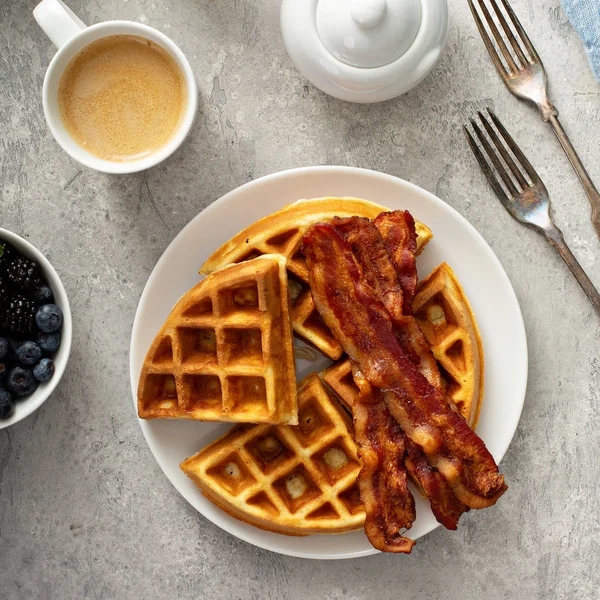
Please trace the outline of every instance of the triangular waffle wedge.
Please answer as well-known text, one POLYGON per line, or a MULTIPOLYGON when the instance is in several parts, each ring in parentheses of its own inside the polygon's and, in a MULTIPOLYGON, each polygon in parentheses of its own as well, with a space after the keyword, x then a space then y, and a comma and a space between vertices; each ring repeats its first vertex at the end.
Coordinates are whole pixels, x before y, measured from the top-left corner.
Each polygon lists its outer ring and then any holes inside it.
POLYGON ((340 533, 362 528, 366 516, 358 495, 356 480, 361 467, 359 461, 350 418, 323 385, 317 375, 312 373, 298 385, 299 426, 237 425, 222 437, 181 463, 181 468, 198 486, 206 497, 233 517, 262 529, 283 534, 300 536, 318 533, 340 533))
POLYGON ((413 304, 413 313, 431 347, 446 386, 446 393, 454 402, 461 413, 472 427, 476 426, 483 397, 484 375, 484 353, 478 326, 469 302, 453 271, 446 263, 442 263, 425 279, 419 284, 413 304))
POLYGON ((183 296, 171 313, 148 351, 141 373, 138 389, 138 415, 144 419, 163 418, 262 423, 297 423, 296 383, 285 258, 279 255, 266 255, 254 260, 226 267, 208 276, 183 296))
MULTIPOLYGON (((481 400, 483 396, 483 350, 477 325, 468 300, 450 267, 445 263, 439 266, 419 285, 413 305, 414 314, 437 361, 447 393, 472 428, 476 426, 481 400)), ((322 372, 320 377, 350 411, 359 390, 354 382, 350 360, 344 358, 322 372)))
MULTIPOLYGON (((360 216, 372 219, 388 209, 382 206, 365 200, 354 198, 320 198, 322 199, 300 200, 258 221, 238 234, 213 253, 201 268, 201 273, 210 273, 227 264, 240 262, 268 253, 280 254, 286 257, 292 305, 291 313, 293 329, 300 336, 333 360, 338 359, 342 354, 342 348, 321 318, 313 302, 308 282, 308 272, 300 248, 302 236, 313 223, 330 221, 336 216, 341 217, 360 216)), ((432 237, 430 229, 421 223, 416 222, 417 240, 417 255, 432 237)))

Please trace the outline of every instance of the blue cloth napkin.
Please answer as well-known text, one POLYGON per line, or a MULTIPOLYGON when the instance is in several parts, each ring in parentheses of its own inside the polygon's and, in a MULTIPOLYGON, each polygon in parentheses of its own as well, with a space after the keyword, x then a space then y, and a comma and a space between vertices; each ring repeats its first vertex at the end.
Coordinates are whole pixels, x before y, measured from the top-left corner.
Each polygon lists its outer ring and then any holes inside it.
POLYGON ((592 69, 597 80, 600 81, 600 0, 561 0, 564 9, 569 19, 581 38, 587 51, 592 69))

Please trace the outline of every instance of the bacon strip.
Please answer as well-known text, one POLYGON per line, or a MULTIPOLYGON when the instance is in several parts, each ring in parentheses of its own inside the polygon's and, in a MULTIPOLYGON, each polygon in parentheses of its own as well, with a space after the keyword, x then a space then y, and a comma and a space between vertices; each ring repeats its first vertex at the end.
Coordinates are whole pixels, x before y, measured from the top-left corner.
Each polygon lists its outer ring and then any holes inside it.
POLYGON ((412 306, 418 281, 416 266, 416 257, 417 237, 414 219, 408 211, 397 211, 381 213, 373 222, 384 241, 386 249, 396 271, 404 296, 402 311, 404 315, 412 315, 412 306))
POLYGON ((403 289, 393 266, 390 261, 390 257, 384 245, 382 237, 373 223, 365 218, 355 216, 347 218, 334 218, 331 224, 333 228, 344 240, 350 247, 362 272, 365 281, 385 306, 393 322, 399 322, 403 320, 403 289))
POLYGON ((416 517, 414 499, 407 485, 407 475, 402 465, 405 452, 405 437, 400 427, 391 416, 383 400, 383 393, 373 389, 359 371, 354 371, 355 381, 360 390, 353 409, 355 428, 355 438, 359 445, 363 466, 357 480, 360 496, 366 511, 365 531, 371 544, 380 551, 399 553, 410 553, 415 542, 403 536, 400 532, 411 527, 416 517))
POLYGON ((417 278, 414 252, 416 248, 416 233, 412 217, 409 212, 396 211, 392 213, 382 213, 376 220, 387 217, 386 226, 378 231, 375 223, 361 217, 337 218, 332 221, 332 225, 350 246, 352 250, 366 282, 372 289, 375 296, 382 301, 390 316, 397 336, 407 356, 434 387, 441 390, 442 382, 438 367, 428 344, 417 322, 405 311, 403 299, 410 298, 411 307, 417 278), (385 244, 386 240, 380 232, 388 236, 387 241, 394 240, 394 251, 398 256, 402 255, 402 268, 397 261, 392 261, 385 244), (405 249, 401 248, 399 244, 405 244, 405 249), (407 214, 409 226, 405 220, 407 214), (398 220, 402 225, 397 225, 398 220))
MULTIPOLYGON (((401 529, 411 527, 415 517, 414 499, 407 485, 407 477, 403 465, 405 453, 405 436, 385 405, 383 393, 371 386, 361 373, 357 364, 353 362, 353 378, 359 390, 353 410, 355 425, 355 438, 360 448, 363 467, 357 479, 361 498, 366 510, 365 531, 372 545, 381 551, 409 553, 415 542, 398 534, 401 529)), ((389 263, 389 258, 377 231, 368 219, 354 217, 345 219, 335 218, 332 223, 336 230, 344 236, 361 262, 370 259, 380 264, 389 263), (363 228, 373 227, 376 237, 359 236, 363 228)), ((395 317, 401 319, 402 292, 393 269, 367 269, 362 271, 369 283, 394 313, 395 317)))
POLYGON ((471 508, 481 508, 492 505, 506 489, 503 476, 499 475, 497 465, 483 442, 459 415, 450 408, 439 391, 434 388, 407 357, 393 331, 390 315, 363 280, 359 267, 350 247, 331 225, 318 224, 311 227, 303 238, 303 252, 307 259, 312 295, 319 312, 349 356, 359 363, 362 371, 372 386, 386 391, 385 400, 389 410, 409 438, 423 449, 431 465, 439 470, 462 502, 471 508))
MULTIPOLYGON (((371 221, 357 217, 333 220, 332 225, 350 246, 359 265, 365 280, 386 307, 394 325, 394 330, 404 350, 420 371, 435 388, 441 390, 441 377, 432 353, 418 324, 412 316, 402 315, 402 290, 398 278, 396 269, 391 261, 379 231, 371 221)), ((405 439, 407 453, 404 459, 404 465, 410 476, 428 499, 436 519, 448 529, 456 529, 461 514, 469 508, 458 500, 449 485, 440 473, 429 465, 421 449, 409 439, 405 439)), ((391 237, 402 238, 405 244, 410 245, 409 239, 416 238, 413 221, 413 235, 393 236, 395 213, 386 213, 391 224, 384 232, 391 237)), ((413 281, 408 270, 416 271, 415 261, 405 260, 407 280, 413 281)), ((408 228, 402 211, 396 211, 400 214, 402 226, 408 228)), ((364 383, 360 385, 355 376, 355 381, 364 395, 366 387, 364 383)), ((401 252, 400 248, 396 248, 397 253, 401 252)))
POLYGON ((449 485, 440 472, 430 466, 421 448, 409 439, 405 437, 405 449, 406 453, 404 463, 407 472, 420 489, 422 493, 429 501, 432 512, 437 521, 449 530, 456 530, 459 520, 463 513, 470 509, 458 499, 449 485))

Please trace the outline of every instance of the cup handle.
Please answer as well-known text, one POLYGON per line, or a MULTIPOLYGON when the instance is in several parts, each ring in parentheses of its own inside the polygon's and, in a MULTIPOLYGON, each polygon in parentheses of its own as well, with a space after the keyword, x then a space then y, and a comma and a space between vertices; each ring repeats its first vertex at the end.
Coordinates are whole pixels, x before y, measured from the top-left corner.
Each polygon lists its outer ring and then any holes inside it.
POLYGON ((34 18, 56 47, 60 49, 65 44, 72 38, 87 27, 61 0, 42 0, 33 11, 34 18))

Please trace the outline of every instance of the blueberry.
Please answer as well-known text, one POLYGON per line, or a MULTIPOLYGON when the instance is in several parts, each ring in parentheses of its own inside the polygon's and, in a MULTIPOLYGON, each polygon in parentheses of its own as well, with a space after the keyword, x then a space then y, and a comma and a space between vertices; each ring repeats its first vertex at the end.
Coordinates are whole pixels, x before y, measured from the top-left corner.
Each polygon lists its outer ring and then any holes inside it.
POLYGON ((5 358, 8 354, 9 350, 9 344, 7 339, 6 338, 0 337, 0 359, 1 359, 5 358))
POLYGON ((16 352, 18 360, 24 365, 29 366, 33 366, 40 360, 42 353, 40 346, 34 342, 30 341, 26 341, 21 344, 18 348, 16 352))
POLYGON ((40 333, 37 337, 36 342, 44 352, 51 353, 55 352, 59 349, 61 341, 60 333, 57 332, 53 333, 40 333))
POLYGON ((46 285, 44 285, 34 291, 32 295, 35 302, 40 305, 51 303, 53 300, 53 294, 51 289, 46 285))
POLYGON ((4 389, 0 387, 0 419, 7 419, 11 417, 15 409, 15 405, 12 397, 10 393, 4 389))
POLYGON ((45 382, 49 380, 53 375, 55 371, 55 365, 53 361, 47 358, 43 358, 33 369, 33 374, 36 379, 41 382, 45 382))
POLYGON ((9 391, 11 391, 17 397, 27 396, 35 391, 39 384, 33 375, 32 371, 19 367, 14 367, 9 373, 6 385, 9 391))
POLYGON ((0 381, 2 381, 6 375, 8 369, 6 363, 0 362, 0 381))
POLYGON ((36 323, 40 331, 46 333, 55 332, 61 328, 63 321, 63 314, 61 308, 54 304, 45 304, 38 309, 36 316, 36 323))

